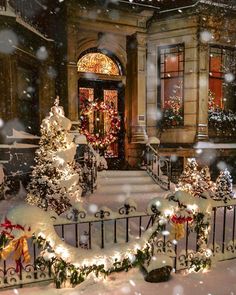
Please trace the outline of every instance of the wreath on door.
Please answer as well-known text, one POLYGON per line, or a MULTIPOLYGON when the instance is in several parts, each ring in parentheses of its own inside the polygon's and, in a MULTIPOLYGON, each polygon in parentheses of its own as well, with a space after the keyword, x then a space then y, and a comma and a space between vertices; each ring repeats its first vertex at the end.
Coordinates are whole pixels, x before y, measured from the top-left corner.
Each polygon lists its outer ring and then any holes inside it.
POLYGON ((104 149, 117 140, 117 136, 120 129, 121 123, 121 121, 117 111, 114 107, 109 104, 102 102, 94 101, 96 102, 88 102, 82 109, 80 113, 81 125, 81 130, 82 132, 86 137, 89 143, 96 149, 104 149), (87 125, 88 121, 87 119, 89 115, 93 113, 94 111, 98 111, 104 113, 105 113, 109 116, 110 126, 108 131, 102 136, 98 133, 94 134, 89 132, 88 128, 87 130, 87 125))

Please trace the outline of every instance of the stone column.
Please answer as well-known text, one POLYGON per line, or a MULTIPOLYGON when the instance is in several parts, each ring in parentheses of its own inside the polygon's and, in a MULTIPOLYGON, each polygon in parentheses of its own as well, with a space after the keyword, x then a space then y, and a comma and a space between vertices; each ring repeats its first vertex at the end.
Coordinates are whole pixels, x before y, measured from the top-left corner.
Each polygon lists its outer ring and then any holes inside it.
POLYGON ((68 117, 73 121, 77 121, 78 119, 78 85, 77 64, 77 47, 78 33, 78 29, 76 25, 72 24, 69 23, 67 29, 67 37, 68 41, 67 46, 67 84, 68 106, 68 117))
POLYGON ((136 83, 135 83, 132 95, 132 135, 131 139, 132 143, 143 143, 147 140, 146 129, 146 55, 147 37, 145 33, 136 33, 136 63, 135 61, 136 68, 135 72, 136 76, 131 78, 135 79, 136 83))
POLYGON ((208 51, 206 46, 202 47, 200 45, 198 50, 199 50, 198 54, 199 58, 199 68, 198 87, 199 91, 198 96, 198 107, 197 128, 197 136, 196 141, 201 141, 208 140, 208 99, 209 67, 209 60, 208 51))

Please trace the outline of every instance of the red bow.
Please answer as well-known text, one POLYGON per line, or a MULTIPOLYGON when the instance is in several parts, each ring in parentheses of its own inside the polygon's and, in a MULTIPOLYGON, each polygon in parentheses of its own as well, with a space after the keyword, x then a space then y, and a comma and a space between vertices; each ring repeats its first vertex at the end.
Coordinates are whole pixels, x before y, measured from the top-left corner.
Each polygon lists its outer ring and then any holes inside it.
POLYGON ((18 224, 15 224, 15 225, 11 223, 12 222, 5 217, 5 222, 1 224, 0 223, 0 227, 4 227, 6 230, 9 229, 12 231, 14 229, 19 229, 24 231, 24 227, 18 224))

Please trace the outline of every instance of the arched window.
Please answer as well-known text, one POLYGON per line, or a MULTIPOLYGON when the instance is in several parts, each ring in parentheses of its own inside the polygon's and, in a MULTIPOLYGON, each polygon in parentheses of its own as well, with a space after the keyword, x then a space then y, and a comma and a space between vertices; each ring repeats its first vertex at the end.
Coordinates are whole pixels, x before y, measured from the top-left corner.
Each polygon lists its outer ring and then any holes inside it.
POLYGON ((110 75, 119 76, 120 72, 119 68, 115 62, 108 56, 102 53, 97 52, 95 53, 88 53, 81 57, 77 64, 79 73, 80 72, 87 72, 99 74, 110 75))

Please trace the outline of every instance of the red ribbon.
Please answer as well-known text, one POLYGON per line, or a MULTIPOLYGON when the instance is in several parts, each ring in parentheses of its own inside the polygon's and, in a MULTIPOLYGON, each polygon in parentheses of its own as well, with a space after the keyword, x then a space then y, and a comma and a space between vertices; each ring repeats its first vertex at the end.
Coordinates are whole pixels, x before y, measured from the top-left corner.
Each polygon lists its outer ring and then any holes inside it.
POLYGON ((12 224, 12 222, 5 217, 5 219, 4 223, 0 224, 0 227, 4 227, 6 229, 10 229, 12 231, 14 229, 19 229, 24 231, 24 227, 18 224, 12 224))
POLYGON ((175 215, 174 214, 171 218, 171 220, 173 223, 180 224, 187 222, 191 222, 193 220, 190 216, 186 217, 183 217, 179 216, 179 217, 175 215))

